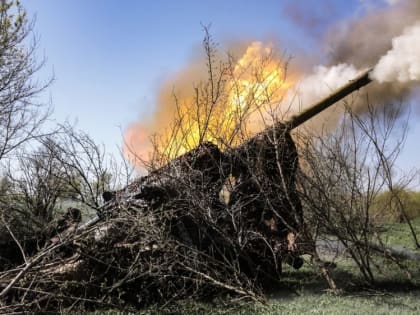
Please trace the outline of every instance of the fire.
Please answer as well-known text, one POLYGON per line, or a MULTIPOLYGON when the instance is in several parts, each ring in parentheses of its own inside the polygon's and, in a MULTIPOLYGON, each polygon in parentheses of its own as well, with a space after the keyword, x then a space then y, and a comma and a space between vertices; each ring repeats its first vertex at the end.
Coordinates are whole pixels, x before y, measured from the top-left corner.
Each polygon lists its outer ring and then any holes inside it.
MULTIPOLYGON (((237 145, 252 134, 257 132, 265 126, 264 121, 268 113, 272 114, 283 98, 287 90, 294 84, 295 80, 288 74, 286 76, 286 69, 284 61, 276 55, 272 45, 265 45, 260 42, 253 42, 246 49, 243 55, 237 61, 231 58, 227 61, 220 61, 214 62, 211 73, 207 67, 208 75, 207 80, 202 80, 186 93, 175 94, 175 99, 172 99, 171 112, 173 120, 169 126, 165 120, 165 127, 158 123, 153 126, 151 132, 156 131, 161 134, 155 139, 154 149, 161 156, 171 159, 191 150, 203 141, 210 141, 222 148, 237 145)), ((164 109, 159 111, 168 113, 169 105, 163 104, 164 109)), ((197 80, 189 77, 189 86, 197 80)), ((131 128, 129 134, 132 141, 134 132, 131 128)), ((133 145, 133 150, 140 145, 133 145)))
POLYGON ((123 149, 123 154, 126 160, 134 164, 141 164, 141 160, 147 160, 151 152, 150 147, 148 143, 148 130, 138 123, 137 123, 130 126, 125 132, 124 137, 125 145, 123 149))
POLYGON ((265 46, 260 42, 253 42, 247 49, 245 53, 235 66, 234 73, 234 78, 230 84, 238 87, 232 90, 230 97, 230 103, 226 111, 233 113, 239 112, 249 115, 245 121, 247 130, 252 133, 259 131, 265 124, 264 117, 268 115, 273 114, 273 110, 278 107, 288 89, 295 84, 295 80, 291 76, 286 74, 286 68, 281 58, 276 57, 271 45, 265 46))

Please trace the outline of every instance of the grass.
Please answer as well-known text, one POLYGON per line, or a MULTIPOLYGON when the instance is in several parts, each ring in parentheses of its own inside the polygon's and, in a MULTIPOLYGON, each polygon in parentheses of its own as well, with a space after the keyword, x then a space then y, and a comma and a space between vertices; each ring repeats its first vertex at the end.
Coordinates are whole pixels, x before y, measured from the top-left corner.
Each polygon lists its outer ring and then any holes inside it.
POLYGON ((257 304, 246 306, 239 310, 231 312, 231 314, 313 314, 419 314, 420 310, 419 293, 392 294, 376 292, 359 295, 350 295, 337 297, 329 294, 317 294, 311 291, 307 292, 303 291, 299 296, 293 297, 282 297, 271 300, 267 305, 257 304))
MULTIPOLYGON (((394 223, 385 225, 385 231, 382 236, 386 244, 391 245, 401 246, 411 250, 416 250, 416 248, 411 232, 408 227, 407 223, 394 223)), ((411 221, 412 224, 418 238, 420 239, 420 216, 411 221)))
MULTIPOLYGON (((292 297, 278 297, 269 300, 267 304, 248 303, 237 306, 229 306, 225 307, 221 306, 207 305, 196 303, 191 303, 187 306, 181 307, 177 311, 173 309, 164 311, 151 310, 142 314, 221 314, 244 315, 252 315, 257 314, 268 315, 281 314, 285 315, 308 314, 358 314, 363 314, 367 315, 372 314, 420 314, 420 295, 415 293, 398 294, 378 293, 374 292, 360 296, 356 295, 352 295, 336 297, 325 293, 318 294, 313 292, 302 292, 300 295, 292 297)), ((125 313, 108 311, 101 313, 98 312, 94 314, 127 314, 125 313)))
MULTIPOLYGON (((306 270, 285 272, 285 282, 295 289, 293 294, 285 294, 281 292, 270 296, 267 304, 249 304, 230 314, 420 314, 420 262, 403 262, 405 270, 398 269, 395 264, 390 263, 378 258, 377 263, 379 268, 376 279, 377 283, 374 289, 366 286, 358 275, 356 266, 349 260, 338 261, 338 268, 332 272, 337 284, 346 290, 342 296, 334 296, 326 291, 326 286, 323 280, 306 267, 306 270), (408 271, 411 275, 411 281, 407 275, 408 271)), ((388 225, 382 236, 388 245, 397 246, 403 246, 411 250, 415 250, 415 245, 407 224, 401 223, 394 223, 388 225)), ((420 238, 420 216, 411 221, 415 230, 420 238)))

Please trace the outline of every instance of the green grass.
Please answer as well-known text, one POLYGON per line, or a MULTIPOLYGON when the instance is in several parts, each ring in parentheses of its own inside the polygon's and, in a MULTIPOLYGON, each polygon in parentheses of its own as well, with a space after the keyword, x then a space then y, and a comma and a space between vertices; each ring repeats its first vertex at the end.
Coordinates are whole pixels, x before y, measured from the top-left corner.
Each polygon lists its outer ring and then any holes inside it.
MULTIPOLYGON (((267 303, 243 303, 235 305, 213 304, 207 304, 187 301, 175 307, 163 309, 153 308, 136 314, 217 314, 250 315, 288 314, 292 315, 299 314, 414 314, 420 314, 420 291, 406 292, 366 292, 349 294, 337 297, 325 292, 302 291, 295 294, 286 294, 283 296, 273 296, 268 299, 267 303)), ((106 311, 104 312, 97 312, 93 314, 128 314, 116 311, 106 311)))
MULTIPOLYGON (((379 268, 376 277, 377 283, 374 289, 365 285, 359 275, 356 266, 349 260, 338 261, 338 268, 334 270, 332 274, 338 285, 344 289, 344 294, 338 297, 327 293, 325 282, 306 266, 301 272, 289 270, 285 272, 285 284, 294 289, 294 294, 281 292, 270 296, 267 304, 251 304, 245 305, 240 309, 230 313, 233 314, 359 314, 420 314, 420 263, 411 261, 401 262, 405 269, 401 270, 394 264, 379 258, 376 262, 379 268), (407 276, 409 272, 411 279, 407 276)), ((408 225, 403 223, 394 223, 388 225, 382 236, 388 245, 402 246, 415 251, 415 246, 408 225)), ((413 227, 420 238, 420 216, 412 221, 413 227)))
POLYGON ((267 305, 257 304, 246 306, 239 310, 231 312, 231 314, 312 314, 420 314, 419 292, 400 294, 375 293, 359 295, 350 295, 337 297, 329 294, 319 294, 312 292, 301 292, 301 295, 294 297, 282 297, 271 300, 267 305))
MULTIPOLYGON (((384 242, 389 245, 395 245, 404 247, 411 250, 416 250, 416 247, 413 238, 412 234, 407 223, 394 223, 390 224, 385 224, 385 231, 382 235, 384 242)), ((411 221, 416 234, 420 242, 420 216, 411 221)))

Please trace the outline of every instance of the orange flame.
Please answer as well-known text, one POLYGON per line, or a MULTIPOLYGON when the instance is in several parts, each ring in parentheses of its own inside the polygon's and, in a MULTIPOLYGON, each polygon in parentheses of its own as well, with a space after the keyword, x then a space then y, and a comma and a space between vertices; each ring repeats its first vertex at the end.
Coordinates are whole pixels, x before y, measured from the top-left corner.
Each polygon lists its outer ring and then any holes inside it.
MULTIPOLYGON (((244 139, 264 128, 266 118, 273 114, 289 88, 296 82, 286 71, 285 63, 281 58, 276 56, 271 45, 264 45, 260 42, 254 42, 249 45, 240 59, 236 60, 231 59, 227 61, 213 64, 213 68, 207 68, 209 78, 196 85, 187 93, 175 95, 169 107, 166 103, 157 110, 161 113, 172 114, 172 122, 168 125, 168 118, 157 118, 154 125, 149 130, 150 134, 160 130, 154 149, 162 156, 171 159, 192 149, 204 141, 210 141, 223 148, 241 143, 244 139)), ((145 149, 151 149, 151 146, 144 146, 144 127, 140 124, 134 124, 125 135, 126 143, 131 144, 131 152, 145 156, 145 149)), ((203 76, 202 72, 192 77, 187 75, 190 84, 194 82, 197 76, 203 76)), ((185 78, 182 73, 178 82, 185 78)))

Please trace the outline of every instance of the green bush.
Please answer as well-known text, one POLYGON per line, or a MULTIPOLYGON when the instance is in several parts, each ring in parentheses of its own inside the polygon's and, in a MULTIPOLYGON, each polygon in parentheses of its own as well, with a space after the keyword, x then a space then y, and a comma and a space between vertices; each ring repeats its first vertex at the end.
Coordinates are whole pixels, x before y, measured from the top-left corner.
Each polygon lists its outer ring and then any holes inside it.
POLYGON ((413 219, 420 216, 420 191, 413 191, 401 189, 393 191, 386 191, 378 195, 375 199, 370 209, 370 214, 374 221, 379 222, 404 222, 404 217, 401 211, 401 207, 409 219, 413 219))

